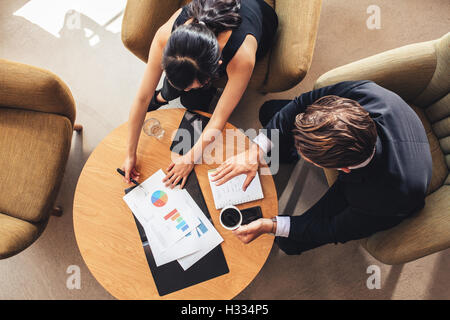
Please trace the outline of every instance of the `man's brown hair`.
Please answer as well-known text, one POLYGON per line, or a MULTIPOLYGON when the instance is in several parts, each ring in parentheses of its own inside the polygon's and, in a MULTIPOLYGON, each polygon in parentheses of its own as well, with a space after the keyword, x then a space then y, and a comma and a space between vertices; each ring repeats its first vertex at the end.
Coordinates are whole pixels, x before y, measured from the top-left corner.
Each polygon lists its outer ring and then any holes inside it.
POLYGON ((305 112, 297 115, 295 121, 294 135, 295 145, 298 151, 307 158, 313 162, 325 168, 341 168, 358 165, 368 159, 372 154, 377 138, 377 133, 375 124, 366 110, 359 105, 359 103, 353 100, 332 95, 328 95, 316 100, 313 104, 307 107, 305 112))

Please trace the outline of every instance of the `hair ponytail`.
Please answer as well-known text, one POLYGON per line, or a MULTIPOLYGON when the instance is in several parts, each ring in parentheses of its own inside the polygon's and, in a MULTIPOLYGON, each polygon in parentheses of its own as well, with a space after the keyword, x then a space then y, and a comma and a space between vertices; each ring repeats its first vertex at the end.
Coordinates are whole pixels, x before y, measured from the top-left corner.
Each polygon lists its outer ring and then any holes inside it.
POLYGON ((241 0, 193 0, 187 7, 189 16, 193 18, 194 23, 205 26, 215 33, 216 35, 223 31, 238 28, 241 22, 241 18, 239 11, 241 4, 241 0))

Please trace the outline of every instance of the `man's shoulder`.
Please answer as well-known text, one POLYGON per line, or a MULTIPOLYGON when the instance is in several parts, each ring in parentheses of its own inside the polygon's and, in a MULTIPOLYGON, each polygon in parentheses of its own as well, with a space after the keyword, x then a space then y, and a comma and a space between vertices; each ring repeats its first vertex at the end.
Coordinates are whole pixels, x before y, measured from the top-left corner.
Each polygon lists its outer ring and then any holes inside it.
POLYGON ((382 215, 386 216, 395 215, 407 215, 413 212, 424 201, 426 189, 426 180, 421 177, 416 177, 411 180, 411 177, 390 171, 385 168, 384 170, 376 170, 359 181, 351 181, 351 179, 343 179, 342 181, 345 187, 345 192, 346 198, 350 206, 355 208, 359 208, 363 211, 375 215, 382 215))
POLYGON ((347 81, 339 83, 339 88, 343 91, 344 97, 356 100, 362 100, 371 101, 374 99, 381 101, 386 100, 386 101, 395 100, 398 102, 400 100, 404 102, 402 98, 394 92, 370 80, 363 80, 359 81, 347 81))

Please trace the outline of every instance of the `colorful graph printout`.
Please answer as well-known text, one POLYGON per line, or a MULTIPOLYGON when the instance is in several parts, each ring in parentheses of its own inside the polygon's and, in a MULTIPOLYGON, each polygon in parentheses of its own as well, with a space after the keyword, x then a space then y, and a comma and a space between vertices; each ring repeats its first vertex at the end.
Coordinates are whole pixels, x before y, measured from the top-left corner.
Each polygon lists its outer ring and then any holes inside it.
POLYGON ((162 207, 167 203, 168 199, 168 198, 167 194, 163 191, 157 190, 152 194, 151 199, 152 204, 157 207, 162 207))

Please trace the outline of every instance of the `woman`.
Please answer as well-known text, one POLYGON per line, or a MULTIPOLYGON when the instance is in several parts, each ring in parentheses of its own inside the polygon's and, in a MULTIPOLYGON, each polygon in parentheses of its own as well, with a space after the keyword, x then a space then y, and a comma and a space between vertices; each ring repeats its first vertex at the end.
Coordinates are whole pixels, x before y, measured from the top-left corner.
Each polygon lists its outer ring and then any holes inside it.
POLYGON ((138 179, 140 174, 136 168, 136 152, 141 129, 147 111, 155 110, 175 98, 180 97, 182 104, 189 109, 207 110, 216 91, 210 84, 216 77, 227 75, 228 81, 209 122, 198 141, 188 153, 175 159, 167 169, 168 172, 164 180, 167 186, 172 188, 179 183, 183 188, 188 176, 205 147, 214 140, 214 132, 222 131, 229 117, 241 98, 251 77, 256 60, 267 52, 275 35, 278 23, 275 11, 262 0, 195 0, 177 11, 156 33, 150 48, 147 66, 139 89, 130 111, 127 156, 122 167, 125 172, 125 179, 128 184, 131 178, 138 179), (166 75, 162 89, 155 92, 155 90, 164 69, 166 75))

